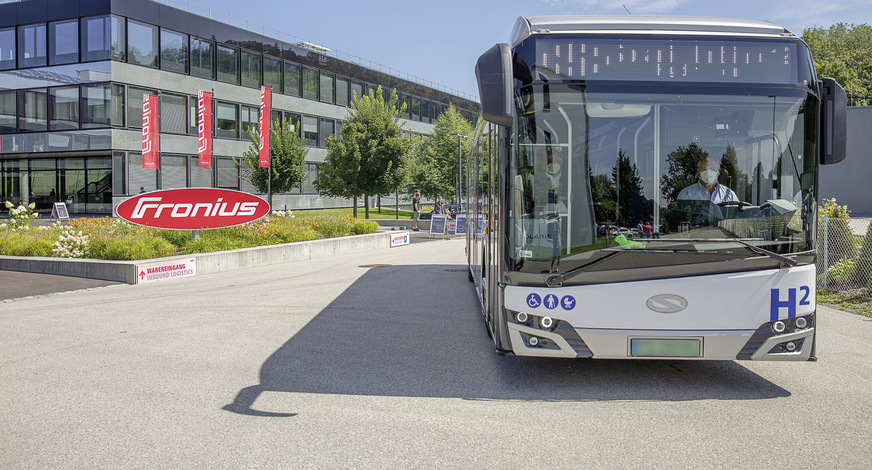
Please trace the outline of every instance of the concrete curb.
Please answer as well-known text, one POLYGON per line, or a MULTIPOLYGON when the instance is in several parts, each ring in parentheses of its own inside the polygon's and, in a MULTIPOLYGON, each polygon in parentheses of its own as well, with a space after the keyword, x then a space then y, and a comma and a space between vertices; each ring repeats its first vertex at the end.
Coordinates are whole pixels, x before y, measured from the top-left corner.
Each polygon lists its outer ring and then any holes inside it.
POLYGON ((214 273, 289 262, 327 257, 347 253, 386 249, 390 247, 391 231, 378 233, 335 238, 218 252, 177 256, 155 259, 131 261, 122 261, 36 257, 0 256, 0 270, 17 271, 36 273, 61 275, 120 282, 136 284, 136 265, 157 262, 195 259, 197 275, 214 273))

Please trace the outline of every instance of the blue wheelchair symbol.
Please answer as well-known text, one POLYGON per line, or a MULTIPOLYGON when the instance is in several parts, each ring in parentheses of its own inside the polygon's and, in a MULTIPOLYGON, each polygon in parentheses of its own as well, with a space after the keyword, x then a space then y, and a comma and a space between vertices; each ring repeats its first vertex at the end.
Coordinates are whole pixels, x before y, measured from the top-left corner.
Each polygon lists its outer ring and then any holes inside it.
POLYGON ((568 311, 573 309, 576 305, 576 301, 573 296, 569 295, 565 295, 561 300, 561 304, 563 308, 563 309, 568 311))
POLYGON ((539 295, 535 293, 532 293, 527 296, 526 302, 529 307, 534 308, 535 308, 541 305, 541 299, 539 295))

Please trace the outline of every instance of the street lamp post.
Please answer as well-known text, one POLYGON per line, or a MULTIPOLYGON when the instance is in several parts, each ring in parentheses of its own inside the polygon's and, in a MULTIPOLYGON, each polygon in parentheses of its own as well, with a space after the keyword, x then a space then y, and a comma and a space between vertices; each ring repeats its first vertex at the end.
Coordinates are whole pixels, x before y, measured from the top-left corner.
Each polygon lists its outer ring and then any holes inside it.
POLYGON ((461 170, 462 149, 461 147, 462 139, 468 137, 457 133, 453 133, 450 135, 458 137, 458 159, 456 167, 456 204, 461 205, 461 195, 460 188, 462 183, 461 170))

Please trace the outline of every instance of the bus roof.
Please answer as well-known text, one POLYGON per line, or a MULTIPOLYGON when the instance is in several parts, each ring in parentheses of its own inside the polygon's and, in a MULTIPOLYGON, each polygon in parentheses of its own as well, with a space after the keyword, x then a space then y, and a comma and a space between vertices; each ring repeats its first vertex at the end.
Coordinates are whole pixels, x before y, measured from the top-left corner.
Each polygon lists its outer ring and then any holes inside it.
POLYGON ((519 17, 510 38, 512 47, 533 34, 559 34, 582 33, 613 34, 665 34, 744 37, 796 38, 797 36, 783 27, 767 21, 727 18, 676 16, 612 15, 608 16, 588 15, 564 15, 554 16, 519 17))

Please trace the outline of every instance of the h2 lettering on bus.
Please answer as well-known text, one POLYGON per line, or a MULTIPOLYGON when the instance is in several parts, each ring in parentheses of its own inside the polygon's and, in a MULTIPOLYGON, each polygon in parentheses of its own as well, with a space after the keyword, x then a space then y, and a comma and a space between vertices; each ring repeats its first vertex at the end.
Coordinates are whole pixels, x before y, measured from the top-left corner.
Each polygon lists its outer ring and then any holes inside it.
POLYGON ((775 321, 779 319, 779 313, 782 308, 786 308, 788 313, 787 318, 796 318, 798 306, 806 306, 811 305, 809 298, 811 291, 809 286, 802 286, 798 288, 792 288, 786 289, 787 293, 786 299, 783 299, 781 289, 775 288, 771 290, 770 317, 770 321, 775 321), (798 292, 802 295, 800 299, 798 296, 798 292))

